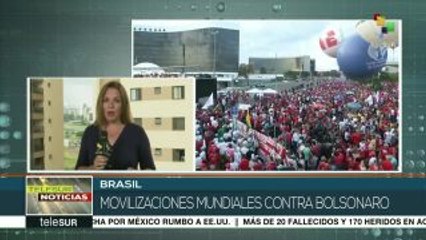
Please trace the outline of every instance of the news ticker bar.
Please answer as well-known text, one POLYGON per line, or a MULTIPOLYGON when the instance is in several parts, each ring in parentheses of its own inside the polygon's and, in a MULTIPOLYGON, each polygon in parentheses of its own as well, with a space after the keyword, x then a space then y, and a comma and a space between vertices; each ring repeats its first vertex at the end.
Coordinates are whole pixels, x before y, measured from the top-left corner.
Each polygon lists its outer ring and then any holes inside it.
POLYGON ((92 176, 65 176, 57 177, 49 175, 43 176, 36 175, 23 179, 18 178, 0 179, 0 191, 2 195, 2 203, 0 207, 0 216, 46 215, 50 216, 61 215, 65 216, 75 214, 95 216, 182 216, 186 215, 195 216, 307 216, 384 216, 426 216, 426 182, 424 178, 406 179, 350 179, 338 178, 316 179, 312 178, 286 179, 253 178, 247 179, 223 178, 218 179, 204 178, 183 179, 179 178, 92 178, 92 176))
POLYGON ((260 216, 92 216, 22 216, 16 217, 0 217, 0 228, 82 228, 105 229, 164 229, 168 228, 207 229, 272 229, 305 229, 303 228, 334 229, 338 228, 349 229, 378 228, 397 228, 426 229, 426 217, 410 216, 302 216, 276 216, 272 217, 260 216))

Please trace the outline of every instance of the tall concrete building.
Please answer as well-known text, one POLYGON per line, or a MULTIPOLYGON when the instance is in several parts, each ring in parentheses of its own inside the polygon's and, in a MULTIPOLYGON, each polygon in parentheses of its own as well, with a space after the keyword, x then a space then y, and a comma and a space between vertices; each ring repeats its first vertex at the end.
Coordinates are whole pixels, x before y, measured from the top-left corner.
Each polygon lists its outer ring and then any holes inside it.
POLYGON ((263 74, 283 74, 289 71, 301 71, 308 72, 315 71, 315 61, 312 61, 309 56, 301 56, 297 57, 293 57, 273 58, 266 58, 250 57, 249 62, 253 67, 256 74, 262 73, 263 74))
POLYGON ((101 79, 98 84, 99 87, 94 91, 99 91, 100 87, 107 82, 113 80, 119 81, 125 88, 129 96, 131 110, 134 123, 141 125, 146 132, 150 141, 152 153, 158 171, 192 171, 194 168, 193 162, 195 150, 194 141, 194 126, 195 112, 194 108, 195 96, 195 79, 191 78, 123 78, 121 79, 101 79))
POLYGON ((239 56, 239 30, 220 28, 206 28, 182 31, 168 31, 165 29, 155 29, 144 27, 134 27, 133 32, 133 66, 146 62, 152 63, 161 67, 167 71, 190 72, 238 72, 239 56))
POLYGON ((63 80, 50 78, 48 79, 30 79, 30 154, 30 170, 42 170, 46 169, 51 170, 63 170, 64 166, 64 148, 63 144, 64 138, 64 123, 63 88, 63 80))

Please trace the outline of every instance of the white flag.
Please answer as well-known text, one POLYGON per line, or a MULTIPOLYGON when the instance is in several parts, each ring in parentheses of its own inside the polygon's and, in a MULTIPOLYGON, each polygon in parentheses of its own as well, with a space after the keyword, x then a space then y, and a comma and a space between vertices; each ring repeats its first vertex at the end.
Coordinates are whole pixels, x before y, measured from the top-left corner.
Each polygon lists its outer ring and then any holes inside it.
POLYGON ((203 109, 208 109, 209 107, 214 105, 213 94, 212 92, 211 94, 206 102, 202 108, 203 109))
POLYGON ((366 101, 370 107, 371 106, 374 104, 373 96, 371 95, 369 95, 369 97, 365 99, 365 103, 366 101))
POLYGON ((376 104, 377 103, 381 102, 380 101, 380 91, 377 91, 375 95, 376 104))

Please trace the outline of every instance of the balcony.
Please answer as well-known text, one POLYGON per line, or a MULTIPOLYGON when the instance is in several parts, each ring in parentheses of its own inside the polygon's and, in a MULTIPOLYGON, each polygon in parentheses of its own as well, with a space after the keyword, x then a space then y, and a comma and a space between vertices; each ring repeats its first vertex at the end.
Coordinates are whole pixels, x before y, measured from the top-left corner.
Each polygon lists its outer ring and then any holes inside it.
POLYGON ((38 150, 40 151, 34 151, 32 155, 33 160, 34 159, 36 158, 40 158, 44 157, 44 153, 45 154, 43 150, 38 150))
POLYGON ((37 93, 32 92, 31 95, 31 100, 34 101, 43 101, 44 97, 43 98, 43 94, 37 93))
POLYGON ((42 132, 33 132, 31 136, 32 136, 32 139, 37 139, 44 138, 44 133, 42 132))
POLYGON ((44 115, 43 113, 39 113, 33 112, 31 115, 31 119, 34 120, 42 120, 44 119, 44 115))

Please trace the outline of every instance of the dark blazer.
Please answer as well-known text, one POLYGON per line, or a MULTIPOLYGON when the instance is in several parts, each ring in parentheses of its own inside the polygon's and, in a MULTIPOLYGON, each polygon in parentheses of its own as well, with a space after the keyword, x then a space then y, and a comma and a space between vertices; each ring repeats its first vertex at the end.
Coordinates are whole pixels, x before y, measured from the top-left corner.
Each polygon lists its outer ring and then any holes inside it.
MULTIPOLYGON (((140 169, 151 169, 155 170, 155 165, 152 156, 149 140, 143 128, 136 124, 130 123, 131 124, 126 124, 120 135, 112 147, 111 155, 109 161, 112 170, 126 170, 130 167, 137 169, 139 165, 140 169)), ((81 145, 77 163, 75 168, 77 169, 81 166, 91 166, 96 156, 97 144, 99 141, 100 135, 100 131, 98 127, 94 125, 90 125, 85 130, 81 141, 81 145)))

